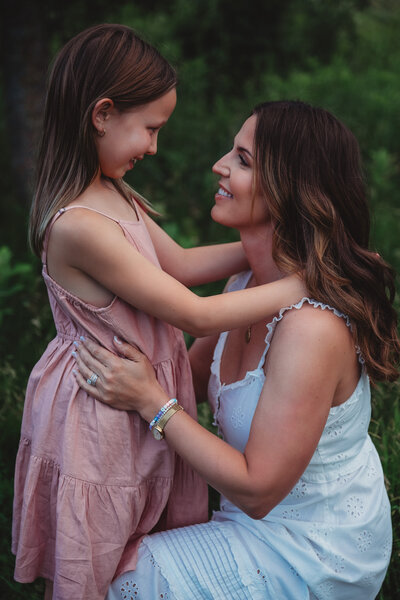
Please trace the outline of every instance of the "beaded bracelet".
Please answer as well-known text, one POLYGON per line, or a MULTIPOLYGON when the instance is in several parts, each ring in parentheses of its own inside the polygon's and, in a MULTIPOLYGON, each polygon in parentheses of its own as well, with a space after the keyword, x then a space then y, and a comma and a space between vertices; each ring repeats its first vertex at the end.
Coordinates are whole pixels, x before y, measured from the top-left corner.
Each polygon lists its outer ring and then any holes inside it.
POLYGON ((153 428, 155 424, 156 425, 160 419, 171 407, 177 403, 177 399, 173 398, 175 399, 170 399, 160 410, 151 422, 150 422, 149 426, 150 432, 153 428))

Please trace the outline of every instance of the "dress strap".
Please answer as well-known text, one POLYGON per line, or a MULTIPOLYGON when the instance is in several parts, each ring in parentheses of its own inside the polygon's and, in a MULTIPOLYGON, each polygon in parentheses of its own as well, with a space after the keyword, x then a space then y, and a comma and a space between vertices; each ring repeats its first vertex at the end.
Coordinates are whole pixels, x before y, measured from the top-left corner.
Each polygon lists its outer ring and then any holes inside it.
MULTIPOLYGON (((305 302, 314 307, 323 310, 328 310, 334 313, 338 317, 344 319, 346 325, 352 332, 352 325, 348 316, 331 306, 307 297, 305 297, 297 303, 287 307, 282 308, 279 312, 278 316, 274 317, 272 321, 266 325, 268 331, 265 339, 266 345, 263 355, 260 361, 259 368, 263 365, 277 324, 283 317, 287 311, 295 309, 300 310, 305 302)), ((354 346, 360 363, 363 366, 365 362, 363 358, 359 346, 354 346)))
MULTIPOLYGON (((244 289, 247 285, 250 279, 252 274, 251 270, 239 273, 236 278, 232 281, 228 287, 227 286, 226 292, 229 292, 244 289)), ((227 336, 229 332, 225 331, 220 334, 216 345, 214 351, 213 360, 213 364, 219 368, 219 366, 221 359, 227 336)))
POLYGON ((61 208, 56 214, 55 216, 57 217, 64 213, 64 212, 78 208, 81 209, 85 209, 94 212, 103 216, 119 224, 119 220, 111 216, 110 215, 99 210, 94 208, 82 205, 69 205, 69 206, 61 208))
POLYGON ((85 209, 94 212, 103 216, 113 221, 118 224, 120 224, 119 220, 105 213, 94 208, 82 205, 74 205, 70 206, 64 207, 57 211, 49 223, 47 227, 44 239, 42 255, 42 262, 44 265, 48 263, 46 259, 47 255, 48 242, 50 233, 55 222, 61 215, 70 210, 77 209, 85 209))

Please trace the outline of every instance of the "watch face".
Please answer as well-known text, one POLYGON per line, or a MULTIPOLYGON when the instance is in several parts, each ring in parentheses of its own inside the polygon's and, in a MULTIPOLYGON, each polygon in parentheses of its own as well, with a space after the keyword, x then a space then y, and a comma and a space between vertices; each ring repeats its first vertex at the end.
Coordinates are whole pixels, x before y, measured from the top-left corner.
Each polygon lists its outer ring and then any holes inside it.
POLYGON ((152 430, 153 435, 156 440, 160 440, 163 439, 164 435, 163 432, 156 428, 158 427, 154 426, 152 430))

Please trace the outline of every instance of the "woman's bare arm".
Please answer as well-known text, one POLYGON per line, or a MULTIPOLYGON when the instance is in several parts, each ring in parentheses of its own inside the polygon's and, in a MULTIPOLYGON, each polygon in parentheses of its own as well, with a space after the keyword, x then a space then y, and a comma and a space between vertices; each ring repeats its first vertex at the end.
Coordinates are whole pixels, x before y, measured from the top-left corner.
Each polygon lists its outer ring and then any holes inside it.
MULTIPOLYGON (((253 518, 261 518, 285 497, 304 471, 319 441, 342 373, 347 367, 343 352, 341 324, 326 318, 322 311, 281 322, 277 329, 268 358, 267 376, 252 423, 249 439, 243 454, 202 427, 184 412, 176 413, 164 428, 167 442, 179 454, 215 488, 253 518)), ((132 360, 121 364, 116 356, 114 365, 103 367, 103 350, 89 343, 78 348, 77 364, 82 374, 77 375, 79 384, 93 396, 116 407, 137 410, 148 423, 169 398, 155 379, 152 367, 142 354, 126 345, 121 347, 132 360), (92 390, 85 382, 85 376, 93 371, 100 374, 99 384, 92 390)))

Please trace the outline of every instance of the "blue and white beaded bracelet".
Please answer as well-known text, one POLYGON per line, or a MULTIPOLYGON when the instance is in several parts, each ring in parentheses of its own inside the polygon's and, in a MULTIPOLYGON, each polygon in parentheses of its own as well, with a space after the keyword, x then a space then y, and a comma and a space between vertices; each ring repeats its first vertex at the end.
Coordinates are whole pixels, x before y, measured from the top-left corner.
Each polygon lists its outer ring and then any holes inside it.
POLYGON ((175 397, 174 399, 170 399, 160 410, 151 422, 150 421, 149 427, 150 431, 151 431, 165 413, 173 406, 177 403, 177 399, 175 397))

